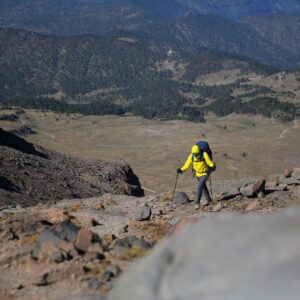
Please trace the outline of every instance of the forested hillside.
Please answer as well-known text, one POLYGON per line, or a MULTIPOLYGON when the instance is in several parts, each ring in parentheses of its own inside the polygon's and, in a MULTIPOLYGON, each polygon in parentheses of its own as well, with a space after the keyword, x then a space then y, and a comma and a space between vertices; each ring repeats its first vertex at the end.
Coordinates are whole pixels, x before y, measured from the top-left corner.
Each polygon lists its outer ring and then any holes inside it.
POLYGON ((296 113, 295 105, 280 102, 270 89, 264 90, 260 87, 247 85, 247 74, 253 73, 262 76, 273 74, 278 70, 242 57, 210 50, 202 47, 198 54, 188 53, 181 50, 172 54, 165 52, 164 47, 156 47, 152 50, 140 40, 121 35, 106 37, 92 36, 62 37, 41 35, 21 30, 3 29, 0 32, 0 58, 1 70, 0 95, 2 104, 45 109, 68 113, 99 114, 123 114, 127 112, 149 118, 182 119, 203 122, 205 114, 210 111, 220 115, 225 115, 233 112, 263 114, 288 120, 293 119, 296 113), (224 70, 238 70, 243 80, 216 86, 207 86, 198 81, 201 76, 224 70), (257 109, 256 97, 261 96, 259 108, 266 106, 265 110, 257 109), (248 101, 250 91, 252 94, 254 102, 248 101), (247 101, 243 101, 243 93, 247 97, 247 101), (236 90, 240 90, 239 97, 235 94, 236 90))

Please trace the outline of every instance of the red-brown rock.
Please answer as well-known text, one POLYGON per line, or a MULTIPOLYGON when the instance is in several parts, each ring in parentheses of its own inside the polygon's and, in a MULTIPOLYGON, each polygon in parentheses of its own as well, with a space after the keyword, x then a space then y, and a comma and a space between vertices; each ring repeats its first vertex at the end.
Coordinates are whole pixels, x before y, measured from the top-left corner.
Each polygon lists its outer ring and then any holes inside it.
POLYGON ((93 237, 93 233, 89 230, 85 228, 81 228, 78 233, 75 245, 77 249, 78 249, 81 251, 86 252, 88 249, 92 244, 93 237))
POLYGON ((289 169, 285 169, 284 171, 284 175, 286 178, 290 178, 292 176, 293 170, 289 169))
POLYGON ((176 235, 181 233, 186 230, 186 228, 193 224, 197 223, 200 219, 199 217, 185 217, 182 219, 176 224, 172 233, 172 235, 176 235))
POLYGON ((40 220, 49 222, 53 224, 58 224, 64 221, 66 221, 68 220, 68 216, 66 211, 64 209, 58 208, 50 208, 45 210, 41 213, 40 214, 40 220))
POLYGON ((74 258, 78 256, 79 255, 78 252, 74 246, 71 242, 62 241, 58 243, 57 247, 69 256, 69 257, 74 258))
POLYGON ((266 179, 262 178, 258 180, 258 182, 257 180, 253 186, 253 194, 258 195, 259 192, 264 192, 265 190, 266 179))

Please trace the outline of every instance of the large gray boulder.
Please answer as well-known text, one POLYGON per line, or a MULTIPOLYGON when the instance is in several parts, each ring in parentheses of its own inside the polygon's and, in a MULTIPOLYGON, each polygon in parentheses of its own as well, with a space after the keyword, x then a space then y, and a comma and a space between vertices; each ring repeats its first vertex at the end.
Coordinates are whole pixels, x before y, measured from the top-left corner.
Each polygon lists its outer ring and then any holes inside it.
POLYGON ((272 215, 249 215, 245 216, 227 215, 209 217, 193 225, 181 235, 173 237, 161 244, 147 257, 128 272, 123 275, 109 296, 108 300, 197 300, 201 299, 212 300, 245 300, 262 299, 266 300, 299 299, 300 289, 299 281, 300 269, 300 208, 295 208, 272 215))

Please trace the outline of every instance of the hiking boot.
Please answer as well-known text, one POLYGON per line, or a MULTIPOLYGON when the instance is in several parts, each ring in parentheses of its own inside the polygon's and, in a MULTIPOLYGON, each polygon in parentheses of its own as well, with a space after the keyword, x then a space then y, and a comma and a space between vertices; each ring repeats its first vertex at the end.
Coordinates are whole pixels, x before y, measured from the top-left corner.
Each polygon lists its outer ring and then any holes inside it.
POLYGON ((212 200, 206 200, 208 199, 204 200, 201 204, 203 206, 207 206, 211 204, 212 200))
POLYGON ((199 210, 200 209, 200 205, 199 204, 195 204, 194 207, 195 210, 199 210))

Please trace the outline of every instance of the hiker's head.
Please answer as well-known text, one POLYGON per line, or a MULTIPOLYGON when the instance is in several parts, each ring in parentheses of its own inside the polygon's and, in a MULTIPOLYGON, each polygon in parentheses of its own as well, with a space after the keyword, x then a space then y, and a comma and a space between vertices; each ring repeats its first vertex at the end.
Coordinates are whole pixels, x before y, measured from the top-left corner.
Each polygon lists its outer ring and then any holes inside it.
POLYGON ((193 156, 195 157, 199 157, 200 155, 200 150, 198 145, 193 145, 192 150, 193 151, 191 151, 193 156))

